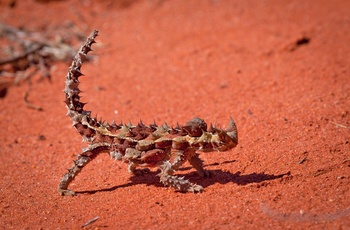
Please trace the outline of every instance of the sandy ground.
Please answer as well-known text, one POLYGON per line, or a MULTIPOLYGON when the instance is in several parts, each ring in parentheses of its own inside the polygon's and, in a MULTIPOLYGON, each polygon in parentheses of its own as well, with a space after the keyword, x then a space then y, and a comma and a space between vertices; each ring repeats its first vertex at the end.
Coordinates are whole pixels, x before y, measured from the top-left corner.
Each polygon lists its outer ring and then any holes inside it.
POLYGON ((87 166, 69 187, 79 192, 76 197, 62 197, 57 192, 57 186, 63 174, 84 146, 66 114, 63 90, 68 63, 57 63, 53 70, 51 82, 34 78, 31 85, 23 84, 10 88, 6 96, 0 99, 0 176, 0 229, 77 229, 94 218, 99 218, 85 227, 89 229, 350 229, 350 61, 350 1, 329 0, 307 1, 277 1, 166 0, 134 1, 130 0, 112 1, 16 1, 15 7, 10 7, 9 1, 1 1, 0 22, 33 31, 39 31, 71 22, 87 35, 94 29, 101 31, 93 52, 93 61, 82 67, 86 77, 82 77, 83 100, 89 102, 86 108, 102 119, 150 123, 182 124, 196 116, 225 127, 231 115, 237 123, 239 134, 239 145, 231 151, 202 153, 201 157, 205 162, 205 168, 211 172, 211 178, 201 179, 188 164, 177 173, 203 186, 206 190, 199 194, 183 194, 162 186, 153 172, 142 176, 128 175, 126 163, 111 161, 108 155, 102 155, 87 166), (28 101, 42 107, 43 111, 32 110, 23 103, 23 95, 30 88, 28 101))

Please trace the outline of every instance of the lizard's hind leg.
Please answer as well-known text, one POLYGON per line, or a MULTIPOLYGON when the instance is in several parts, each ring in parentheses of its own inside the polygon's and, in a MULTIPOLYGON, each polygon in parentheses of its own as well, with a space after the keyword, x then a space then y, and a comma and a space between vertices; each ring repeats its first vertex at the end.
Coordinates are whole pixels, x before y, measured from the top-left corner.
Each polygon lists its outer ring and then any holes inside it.
POLYGON ((78 155, 78 159, 74 161, 74 163, 73 167, 69 168, 67 173, 63 176, 59 184, 58 189, 59 194, 63 196, 73 196, 77 194, 73 191, 68 189, 69 184, 70 184, 83 168, 100 153, 108 150, 108 146, 106 145, 100 144, 96 144, 94 145, 89 145, 88 148, 84 149, 82 153, 83 154, 78 155))
POLYGON ((58 189, 59 194, 63 196, 73 196, 77 194, 73 191, 68 189, 69 184, 71 183, 84 166, 88 164, 91 160, 91 158, 82 154, 80 155, 79 155, 77 160, 74 161, 74 166, 68 169, 68 171, 62 178, 59 184, 58 189))
POLYGON ((182 177, 175 176, 173 175, 174 171, 173 167, 172 169, 172 164, 168 161, 164 161, 159 167, 162 171, 157 175, 160 177, 160 181, 166 186, 170 186, 181 192, 192 192, 194 193, 203 191, 203 187, 199 185, 190 183, 190 182, 182 177))

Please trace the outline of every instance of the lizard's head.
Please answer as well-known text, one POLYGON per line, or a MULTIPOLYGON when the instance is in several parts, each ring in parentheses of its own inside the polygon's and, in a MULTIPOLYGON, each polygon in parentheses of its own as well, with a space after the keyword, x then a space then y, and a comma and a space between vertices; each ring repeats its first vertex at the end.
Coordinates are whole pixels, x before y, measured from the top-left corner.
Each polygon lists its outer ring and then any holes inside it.
POLYGON ((218 150, 219 151, 226 151, 235 147, 238 143, 238 134, 236 125, 234 121, 231 116, 228 128, 225 130, 214 127, 211 125, 208 131, 208 132, 212 133, 212 137, 211 141, 214 149, 218 150))
POLYGON ((236 126, 234 120, 231 118, 227 129, 224 130, 211 125, 207 131, 207 125, 202 119, 198 118, 194 118, 187 123, 187 124, 181 128, 186 131, 189 136, 192 137, 189 144, 193 147, 198 148, 198 150, 206 152, 216 150, 221 151, 225 151, 234 148, 238 143, 238 134, 236 126))

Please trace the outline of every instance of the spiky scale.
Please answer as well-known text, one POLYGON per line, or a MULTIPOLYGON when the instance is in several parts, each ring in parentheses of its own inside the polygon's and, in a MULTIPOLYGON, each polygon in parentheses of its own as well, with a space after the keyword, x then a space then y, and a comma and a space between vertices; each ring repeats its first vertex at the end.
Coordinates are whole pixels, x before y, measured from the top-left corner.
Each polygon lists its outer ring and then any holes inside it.
POLYGON ((73 68, 72 70, 71 68, 71 72, 76 79, 81 76, 84 75, 79 68, 73 68))

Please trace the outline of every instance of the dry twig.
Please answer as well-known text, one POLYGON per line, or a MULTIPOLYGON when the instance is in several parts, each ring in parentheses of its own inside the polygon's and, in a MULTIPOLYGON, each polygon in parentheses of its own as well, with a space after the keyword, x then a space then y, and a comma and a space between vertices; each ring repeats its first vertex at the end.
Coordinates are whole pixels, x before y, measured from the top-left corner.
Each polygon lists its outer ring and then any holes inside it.
MULTIPOLYGON (((39 73, 41 74, 41 79, 51 79, 50 67, 57 61, 70 61, 78 49, 73 47, 72 44, 74 40, 81 40, 82 35, 73 24, 68 24, 62 27, 49 29, 39 32, 31 32, 0 23, 0 43, 2 47, 0 47, 0 98, 6 96, 8 89, 12 86, 25 81, 30 83, 32 77, 39 73)), ((30 108, 41 110, 40 107, 33 105, 27 101, 28 94, 28 90, 24 95, 24 103, 30 108)))
POLYGON ((41 108, 43 107, 37 106, 28 101, 29 89, 25 92, 24 97, 24 99, 25 105, 29 108, 39 111, 40 111, 44 110, 41 108))
POLYGON ((88 221, 88 222, 81 226, 83 228, 93 223, 99 219, 99 216, 96 216, 96 217, 88 221))

